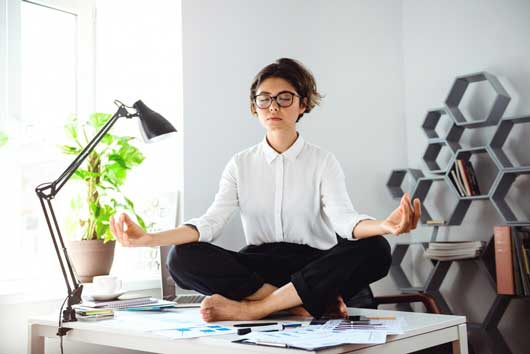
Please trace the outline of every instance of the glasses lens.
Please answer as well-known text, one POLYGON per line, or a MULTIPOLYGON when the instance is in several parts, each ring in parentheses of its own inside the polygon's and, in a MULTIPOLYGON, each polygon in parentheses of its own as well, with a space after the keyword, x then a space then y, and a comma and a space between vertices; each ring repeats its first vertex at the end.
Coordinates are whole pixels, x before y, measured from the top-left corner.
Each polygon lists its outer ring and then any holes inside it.
POLYGON ((292 94, 288 92, 283 92, 285 93, 280 93, 277 97, 277 101, 278 105, 283 107, 287 107, 291 105, 293 100, 293 94, 292 94))
POLYGON ((261 95, 256 96, 255 101, 257 107, 262 108, 267 108, 271 103, 272 98, 271 97, 270 95, 263 94, 261 95))

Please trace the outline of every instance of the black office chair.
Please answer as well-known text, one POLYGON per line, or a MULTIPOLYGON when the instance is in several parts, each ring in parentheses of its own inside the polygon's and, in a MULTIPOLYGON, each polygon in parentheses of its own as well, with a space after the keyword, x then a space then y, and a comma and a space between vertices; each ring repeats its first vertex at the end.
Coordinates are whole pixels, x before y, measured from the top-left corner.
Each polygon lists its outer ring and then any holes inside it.
MULTIPOLYGON (((368 285, 353 297, 345 301, 346 305, 349 307, 366 308, 377 309, 379 305, 387 304, 406 305, 413 303, 421 302, 425 307, 427 313, 440 314, 442 313, 434 298, 428 294, 420 293, 400 294, 385 296, 374 296, 371 289, 368 285)), ((413 353, 415 354, 450 354, 453 352, 451 343, 447 343, 413 353)))
POLYGON ((434 298, 428 294, 420 293, 401 294, 382 296, 374 296, 371 288, 367 286, 354 296, 346 301, 345 302, 348 307, 356 307, 377 309, 379 305, 388 304, 406 304, 410 305, 411 303, 420 302, 425 306, 427 313, 440 314, 442 313, 434 298))

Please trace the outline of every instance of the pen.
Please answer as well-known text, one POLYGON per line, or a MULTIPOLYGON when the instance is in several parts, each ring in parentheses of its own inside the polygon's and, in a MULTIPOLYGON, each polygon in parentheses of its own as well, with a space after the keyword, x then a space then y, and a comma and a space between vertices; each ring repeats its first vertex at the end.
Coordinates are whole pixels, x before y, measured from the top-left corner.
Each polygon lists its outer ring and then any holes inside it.
POLYGON ((302 323, 290 323, 286 324, 282 324, 283 329, 290 328, 294 328, 303 326, 302 325, 302 323))
POLYGON ((235 327, 251 327, 264 326, 275 325, 278 323, 276 322, 256 322, 252 323, 240 323, 232 325, 235 327))
POLYGON ((283 326, 280 324, 274 324, 276 325, 261 326, 245 328, 239 328, 237 329, 237 333, 238 335, 242 335, 247 334, 251 332, 262 332, 279 331, 283 330, 283 326))
POLYGON ((396 320, 396 317, 390 316, 388 317, 368 317, 369 320, 396 320))

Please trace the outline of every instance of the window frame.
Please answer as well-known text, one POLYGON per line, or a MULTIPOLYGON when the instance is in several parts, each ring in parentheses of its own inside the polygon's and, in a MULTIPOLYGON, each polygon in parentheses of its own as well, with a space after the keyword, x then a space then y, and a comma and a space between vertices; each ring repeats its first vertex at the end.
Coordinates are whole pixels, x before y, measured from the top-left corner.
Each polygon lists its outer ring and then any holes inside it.
MULTIPOLYGON (((20 132, 25 120, 21 115, 21 69, 22 55, 21 48, 22 2, 33 4, 76 15, 76 38, 75 79, 76 95, 75 100, 76 114, 86 116, 95 110, 95 25, 96 5, 95 0, 0 0, 0 123, 0 130, 20 132)), ((0 280, 3 290, 0 297, 10 294, 18 294, 27 292, 26 275, 16 279, 8 280, 0 280)), ((9 141, 16 145, 19 139, 16 135, 9 141)))

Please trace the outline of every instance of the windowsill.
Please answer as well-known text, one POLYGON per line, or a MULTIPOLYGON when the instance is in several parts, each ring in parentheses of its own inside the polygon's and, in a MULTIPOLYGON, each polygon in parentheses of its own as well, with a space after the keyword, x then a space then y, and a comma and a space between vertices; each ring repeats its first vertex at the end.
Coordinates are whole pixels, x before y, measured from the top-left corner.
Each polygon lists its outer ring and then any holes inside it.
MULTIPOLYGON (((66 297, 67 293, 66 288, 64 283, 55 286, 51 286, 52 290, 42 291, 42 286, 35 286, 34 290, 27 285, 28 281, 19 280, 21 281, 5 282, 6 287, 2 286, 2 291, 0 294, 0 305, 30 303, 61 301, 66 297)), ((142 278, 124 278, 122 282, 124 288, 128 291, 139 291, 157 289, 161 289, 161 281, 160 276, 146 276, 142 278)))

